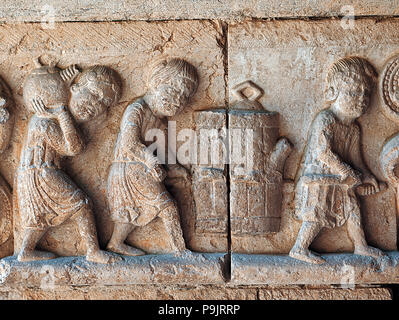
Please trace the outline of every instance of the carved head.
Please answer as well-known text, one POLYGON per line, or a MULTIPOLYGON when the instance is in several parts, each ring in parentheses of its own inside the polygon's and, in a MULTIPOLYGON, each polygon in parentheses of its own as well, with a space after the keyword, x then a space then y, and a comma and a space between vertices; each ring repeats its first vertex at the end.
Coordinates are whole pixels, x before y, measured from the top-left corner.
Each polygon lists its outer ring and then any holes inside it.
POLYGON ((74 81, 71 87, 71 97, 69 106, 71 114, 73 115, 76 120, 81 122, 91 120, 104 113, 110 107, 118 102, 120 98, 122 89, 121 80, 117 72, 112 69, 105 66, 97 65, 84 70, 74 81))
POLYGON ((365 59, 358 57, 347 57, 339 60, 331 66, 326 79, 326 100, 337 108, 344 115, 355 119, 361 116, 368 108, 370 101, 371 94, 377 75, 373 66, 365 59))
POLYGON ((67 80, 62 77, 62 70, 54 66, 50 65, 51 66, 42 66, 35 69, 29 74, 25 80, 23 87, 23 97, 25 105, 31 112, 34 112, 31 103, 34 98, 41 98, 48 109, 56 108, 62 105, 67 106, 69 98, 69 90, 67 80))
POLYGON ((190 99, 196 92, 199 83, 197 72, 194 66, 184 60, 174 58, 169 60, 167 59, 161 61, 152 68, 148 82, 148 86, 149 90, 148 94, 151 102, 150 107, 154 114, 161 117, 177 115, 184 107, 188 105, 190 99))

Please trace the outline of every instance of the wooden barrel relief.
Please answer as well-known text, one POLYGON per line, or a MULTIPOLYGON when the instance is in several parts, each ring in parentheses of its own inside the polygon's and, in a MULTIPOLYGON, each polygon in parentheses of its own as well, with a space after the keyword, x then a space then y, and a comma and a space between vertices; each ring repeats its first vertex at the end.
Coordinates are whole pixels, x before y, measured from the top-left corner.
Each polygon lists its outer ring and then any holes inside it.
POLYGON ((229 128, 239 128, 243 129, 247 128, 253 130, 253 168, 250 167, 246 175, 236 175, 234 170, 236 165, 231 164, 231 192, 230 196, 231 210, 231 229, 233 234, 238 235, 243 235, 247 234, 254 235, 263 234, 271 232, 278 232, 280 228, 281 211, 282 203, 282 182, 281 175, 270 174, 268 170, 268 162, 270 155, 274 149, 279 136, 279 119, 278 114, 261 111, 241 111, 231 112, 229 119, 229 128))

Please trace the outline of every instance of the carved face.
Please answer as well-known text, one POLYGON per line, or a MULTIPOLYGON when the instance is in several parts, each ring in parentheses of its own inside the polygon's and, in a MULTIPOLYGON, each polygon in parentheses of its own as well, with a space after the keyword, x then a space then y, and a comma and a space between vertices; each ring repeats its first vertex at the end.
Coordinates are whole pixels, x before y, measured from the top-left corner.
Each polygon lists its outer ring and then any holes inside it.
POLYGON ((151 108, 156 115, 162 117, 168 117, 173 116, 181 112, 184 107, 188 104, 193 88, 193 83, 188 79, 175 79, 166 83, 162 83, 158 85, 154 88, 150 88, 151 100, 151 108))
POLYGON ((85 122, 91 120, 104 113, 110 105, 114 102, 115 96, 115 91, 113 91, 111 85, 101 83, 100 81, 96 81, 95 75, 85 74, 78 78, 75 84, 74 83, 71 87, 70 112, 78 122, 85 122))
POLYGON ((336 103, 342 113, 346 115, 347 117, 356 118, 360 117, 367 109, 370 103, 371 91, 367 82, 363 81, 348 78, 348 81, 344 81, 337 94, 336 103))

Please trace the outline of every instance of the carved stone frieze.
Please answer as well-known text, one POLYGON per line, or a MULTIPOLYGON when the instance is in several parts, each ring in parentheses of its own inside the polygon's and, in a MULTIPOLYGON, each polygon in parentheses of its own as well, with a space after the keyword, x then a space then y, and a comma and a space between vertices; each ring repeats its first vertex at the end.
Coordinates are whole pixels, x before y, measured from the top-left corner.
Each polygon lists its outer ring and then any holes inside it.
POLYGON ((265 110, 258 100, 263 94, 262 90, 249 80, 233 88, 234 94, 239 100, 233 104, 229 113, 229 127, 231 151, 230 182, 231 231, 233 236, 248 235, 260 235, 279 231, 281 218, 283 198, 283 174, 285 160, 291 151, 291 146, 288 140, 284 138, 280 138, 278 113, 265 110), (241 153, 246 156, 239 162, 240 155, 235 153, 241 153), (243 135, 240 140, 236 141, 237 134, 243 135), (246 97, 244 90, 251 92, 246 97))
POLYGON ((148 285, 239 285, 338 285, 347 280, 354 285, 398 283, 397 223, 399 196, 399 62, 398 19, 375 20, 367 18, 356 20, 354 27, 343 32, 340 20, 211 21, 205 20, 177 21, 86 23, 58 23, 51 31, 40 24, 2 25, 0 29, 0 148, 0 295, 7 287, 17 291, 20 286, 44 290, 89 287, 148 285))
POLYGON ((17 194, 19 214, 21 221, 23 239, 18 255, 18 261, 48 260, 57 256, 52 253, 36 249, 39 242, 49 229, 60 225, 71 218, 76 222, 86 248, 86 260, 102 263, 109 263, 117 258, 103 251, 99 247, 91 202, 87 195, 82 191, 62 169, 60 163, 61 157, 78 155, 84 148, 84 141, 75 125, 73 117, 68 108, 70 101, 73 106, 76 119, 88 121, 92 120, 119 100, 120 92, 120 80, 114 71, 106 67, 94 67, 83 71, 73 85, 72 95, 70 99, 70 84, 79 72, 77 68, 73 66, 63 70, 51 65, 37 67, 29 74, 24 83, 23 94, 26 108, 34 114, 30 118, 21 155, 20 164, 17 170, 15 190, 17 194))

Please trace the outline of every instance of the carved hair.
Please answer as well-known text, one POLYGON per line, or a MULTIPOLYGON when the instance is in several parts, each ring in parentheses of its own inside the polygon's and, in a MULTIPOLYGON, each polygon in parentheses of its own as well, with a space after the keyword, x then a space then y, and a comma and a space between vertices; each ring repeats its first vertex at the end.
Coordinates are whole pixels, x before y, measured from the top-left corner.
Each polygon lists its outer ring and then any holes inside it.
POLYGON ((91 82, 95 82, 101 85, 110 86, 114 94, 112 100, 111 105, 119 101, 121 95, 121 91, 122 87, 121 84, 121 80, 117 72, 110 68, 102 65, 97 65, 90 67, 82 72, 80 76, 79 81, 83 86, 91 82))
POLYGON ((329 70, 327 76, 326 80, 327 84, 327 89, 330 87, 334 87, 335 89, 339 89, 339 86, 349 78, 354 79, 360 81, 365 81, 371 87, 373 86, 377 78, 377 74, 374 68, 366 59, 359 57, 346 57, 339 60, 332 65, 329 70))
POLYGON ((173 58, 171 59, 165 59, 157 63, 152 67, 148 81, 148 86, 153 89, 162 83, 167 83, 172 81, 176 79, 187 79, 193 83, 189 98, 196 92, 198 86, 199 80, 197 72, 194 66, 182 59, 173 58))

